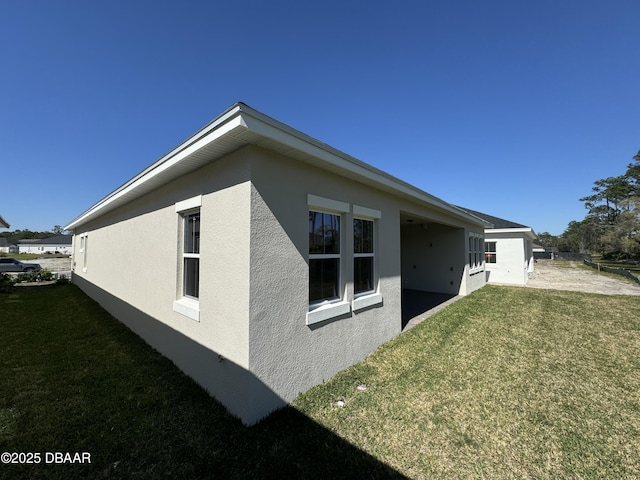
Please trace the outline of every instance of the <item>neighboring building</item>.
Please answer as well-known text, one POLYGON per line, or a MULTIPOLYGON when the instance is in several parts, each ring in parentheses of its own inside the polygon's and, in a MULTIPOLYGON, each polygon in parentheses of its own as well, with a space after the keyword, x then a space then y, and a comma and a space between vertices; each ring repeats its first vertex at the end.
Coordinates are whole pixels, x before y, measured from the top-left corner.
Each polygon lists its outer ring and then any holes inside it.
POLYGON ((10 225, 4 220, 2 216, 0 216, 0 228, 10 228, 10 225))
POLYGON ((23 239, 18 242, 19 253, 45 254, 48 253, 72 254, 72 241, 73 237, 70 235, 61 235, 43 239, 23 239))
POLYGON ((486 228, 484 232, 485 266, 488 283, 494 283, 524 285, 528 282, 529 274, 534 271, 533 241, 538 237, 533 230, 528 226, 506 220, 469 209, 464 209, 469 213, 492 224, 493 228, 486 228))
POLYGON ((17 243, 14 240, 5 238, 6 237, 0 237, 0 252, 7 253, 18 253, 19 251, 17 243))
POLYGON ((532 249, 534 258, 535 260, 548 259, 554 259, 554 247, 545 247, 535 244, 534 244, 532 249))
POLYGON ((73 220, 66 228, 74 232, 74 283, 198 382, 246 424, 252 424, 307 390, 360 360, 401 331, 402 288, 464 296, 486 284, 481 251, 476 241, 474 265, 469 265, 468 239, 481 239, 487 223, 435 197, 238 102, 197 133, 73 220))

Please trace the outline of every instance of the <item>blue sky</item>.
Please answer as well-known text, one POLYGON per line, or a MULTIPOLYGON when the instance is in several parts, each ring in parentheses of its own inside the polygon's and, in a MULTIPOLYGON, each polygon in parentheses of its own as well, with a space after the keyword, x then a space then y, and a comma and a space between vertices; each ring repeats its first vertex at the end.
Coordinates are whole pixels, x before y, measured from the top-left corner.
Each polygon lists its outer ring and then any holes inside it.
POLYGON ((449 202, 528 225, 538 232, 562 233, 571 220, 582 220, 586 212, 579 198, 588 195, 595 180, 623 173, 640 146, 640 37, 637 33, 640 1, 578 1, 347 1, 155 1, 5 0, 0 3, 0 133, 2 184, 0 213, 14 229, 49 230, 55 225, 63 226, 239 100, 256 109, 449 202))

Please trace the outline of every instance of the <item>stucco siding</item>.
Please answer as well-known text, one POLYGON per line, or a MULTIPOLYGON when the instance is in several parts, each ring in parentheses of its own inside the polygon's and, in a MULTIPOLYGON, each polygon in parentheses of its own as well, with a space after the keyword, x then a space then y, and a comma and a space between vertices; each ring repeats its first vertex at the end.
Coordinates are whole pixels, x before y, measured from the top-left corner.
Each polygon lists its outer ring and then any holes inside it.
POLYGON ((484 285, 484 278, 468 276, 466 241, 469 231, 482 233, 482 229, 448 212, 417 204, 407 199, 272 151, 253 146, 247 146, 76 228, 74 250, 76 283, 125 324, 178 365, 245 422, 250 425, 306 390, 362 359, 401 331, 403 276, 409 288, 464 295, 484 285), (348 306, 347 312, 324 321, 309 322, 309 199, 319 199, 341 207, 341 303, 348 306), (187 204, 197 196, 200 207, 200 274, 199 317, 195 320, 174 310, 174 301, 181 296, 181 264, 180 215, 177 204, 187 204), (357 213, 373 215, 375 226, 375 290, 367 296, 375 300, 363 307, 353 290, 353 220, 357 213), (405 214, 424 220, 428 225, 407 235, 401 226, 405 214))
POLYGON ((240 151, 183 177, 112 212, 82 226, 74 232, 74 281, 115 316, 154 347, 167 356, 226 405, 232 412, 242 417, 250 415, 250 403, 244 393, 257 381, 248 373, 249 267, 250 194, 249 165, 240 151), (179 230, 180 218, 174 204, 202 194, 201 217, 200 302, 200 319, 196 321, 173 310, 173 303, 180 295, 178 290, 181 267, 179 230), (86 252, 82 252, 82 235, 86 235, 86 252))
POLYGON ((525 256, 525 240, 521 235, 502 233, 486 233, 485 238, 485 242, 496 242, 496 263, 487 263, 486 267, 488 274, 488 281, 494 283, 500 283, 522 285, 526 284, 528 277, 528 260, 525 256))
POLYGON ((459 294, 465 271, 465 258, 464 254, 465 242, 465 230, 461 228, 454 228, 444 225, 433 223, 426 224, 411 224, 402 226, 402 283, 404 288, 442 293, 459 294))
MULTIPOLYGON (((252 371, 278 392, 285 401, 290 401, 301 392, 329 378, 339 371, 363 359, 378 346, 399 333, 401 326, 399 243, 399 222, 397 208, 392 208, 384 197, 366 186, 309 166, 301 166, 284 157, 256 149, 252 173, 255 189, 252 196, 251 303, 250 362, 252 371), (357 205, 381 211, 381 218, 377 220, 376 265, 378 283, 377 290, 383 297, 383 303, 366 309, 352 311, 346 315, 313 325, 306 325, 305 318, 309 310, 308 213, 307 197, 309 193, 348 204, 351 210, 357 205)), ((353 301, 353 213, 347 212, 341 215, 343 300, 353 301)))

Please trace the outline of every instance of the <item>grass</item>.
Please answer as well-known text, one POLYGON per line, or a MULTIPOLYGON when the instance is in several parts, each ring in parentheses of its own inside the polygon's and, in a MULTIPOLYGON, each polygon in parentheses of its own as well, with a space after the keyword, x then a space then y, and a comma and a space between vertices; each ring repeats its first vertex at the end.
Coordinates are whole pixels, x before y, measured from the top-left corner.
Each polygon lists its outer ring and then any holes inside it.
POLYGON ((594 263, 598 263, 605 266, 613 268, 617 268, 627 270, 637 277, 640 277, 640 266, 637 262, 625 261, 603 260, 601 255, 592 255, 592 260, 594 263))
MULTIPOLYGON (((640 265, 635 264, 635 263, 619 261, 602 261, 601 256, 596 255, 592 255, 592 263, 596 263, 603 267, 609 267, 611 268, 625 270, 629 272, 637 278, 640 278, 640 265)), ((603 269, 598 269, 597 273, 603 275, 621 280, 627 283, 638 284, 634 280, 618 273, 607 272, 603 269)), ((594 267, 581 263, 580 267, 586 270, 597 271, 594 267)))
POLYGON ((72 285, 21 289, 12 295, 0 295, 0 328, 4 347, 0 351, 0 452, 91 452, 91 465, 64 465, 0 466, 0 478, 386 478, 639 478, 640 470, 640 298, 489 286, 459 301, 378 349, 368 358, 300 396, 290 408, 283 409, 256 426, 246 429, 207 394, 72 285))
POLYGON ((21 261, 29 261, 42 258, 68 258, 71 256, 68 254, 48 254, 44 253, 40 254, 35 254, 23 253, 21 254, 0 252, 0 257, 9 257, 14 258, 21 261))

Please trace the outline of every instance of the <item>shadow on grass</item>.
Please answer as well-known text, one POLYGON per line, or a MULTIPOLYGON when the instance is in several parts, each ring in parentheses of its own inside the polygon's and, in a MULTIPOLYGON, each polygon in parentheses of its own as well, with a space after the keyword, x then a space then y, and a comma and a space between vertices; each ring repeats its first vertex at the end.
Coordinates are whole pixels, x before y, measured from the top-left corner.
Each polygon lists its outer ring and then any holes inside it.
MULTIPOLYGON (((290 406, 282 408, 253 427, 246 427, 169 360, 150 347, 73 285, 19 289, 15 294, 0 294, 0 326, 5 344, 0 351, 0 452, 40 453, 40 462, 28 465, 0 464, 0 478, 184 478, 404 478, 401 474, 290 406), (76 464, 47 462, 53 457, 46 452, 78 453, 89 452, 92 463, 76 464)), ((203 353, 202 347, 174 332, 171 340, 181 350, 187 348, 197 361, 210 361, 229 370, 229 362, 221 365, 215 352, 203 353)), ((249 391, 264 394, 254 383, 249 391)))
POLYGON ((439 293, 408 289, 402 289, 402 330, 404 330, 410 320, 420 315, 424 314, 428 311, 455 297, 455 294, 439 293))

